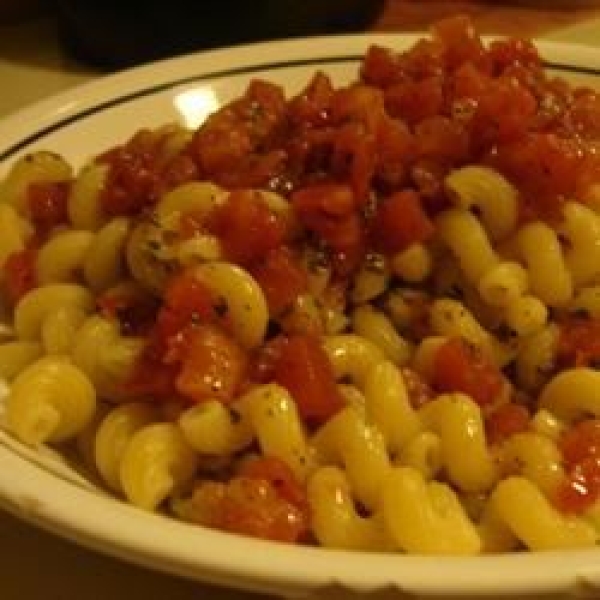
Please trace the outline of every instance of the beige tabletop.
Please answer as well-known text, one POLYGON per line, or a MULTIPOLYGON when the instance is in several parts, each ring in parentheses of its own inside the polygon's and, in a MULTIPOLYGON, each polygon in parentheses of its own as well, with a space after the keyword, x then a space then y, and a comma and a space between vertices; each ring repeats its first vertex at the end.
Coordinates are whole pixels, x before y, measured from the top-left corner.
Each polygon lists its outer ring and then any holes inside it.
MULTIPOLYGON (((27 525, 0 511, 0 600, 234 600, 259 600, 264 597, 223 589, 217 589, 146 570, 84 549, 27 525)), ((501 3, 491 0, 484 2, 440 2, 429 0, 388 0, 384 11, 372 28, 380 30, 421 29, 436 18, 459 10, 470 14, 484 33, 519 34, 600 46, 600 4, 578 0, 572 2, 540 1, 501 3), (553 9, 541 8, 553 4, 553 9)), ((39 19, 18 24, 0 25, 0 119, 34 101, 99 76, 93 69, 78 64, 66 55, 59 42, 51 19, 39 19)))

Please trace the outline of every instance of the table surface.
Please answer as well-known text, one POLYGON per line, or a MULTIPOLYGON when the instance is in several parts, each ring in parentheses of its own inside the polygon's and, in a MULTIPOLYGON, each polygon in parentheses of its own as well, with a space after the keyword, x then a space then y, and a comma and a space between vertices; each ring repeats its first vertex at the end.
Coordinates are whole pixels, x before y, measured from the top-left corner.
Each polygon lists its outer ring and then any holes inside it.
MULTIPOLYGON (((266 597, 206 586, 157 573, 92 552, 25 524, 0 511, 0 599, 5 600, 174 600, 234 600, 265 600, 266 597), (26 563, 35 565, 33 577, 31 568, 23 568, 26 563)), ((582 0, 558 1, 548 0, 501 3, 491 0, 484 2, 443 2, 428 0, 387 0, 383 11, 371 28, 378 31, 407 31, 422 30, 438 18, 457 12, 469 13, 482 33, 546 38, 600 46, 600 3, 582 0)), ((99 76, 98 72, 75 61, 66 54, 59 42, 55 26, 51 19, 46 17, 32 21, 0 25, 0 118, 36 100, 99 76)))

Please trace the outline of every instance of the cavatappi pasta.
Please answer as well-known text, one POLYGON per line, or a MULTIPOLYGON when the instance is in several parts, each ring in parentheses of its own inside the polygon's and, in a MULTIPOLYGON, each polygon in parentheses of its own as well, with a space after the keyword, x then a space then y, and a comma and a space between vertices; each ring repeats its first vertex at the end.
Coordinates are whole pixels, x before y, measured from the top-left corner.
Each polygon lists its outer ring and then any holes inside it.
POLYGON ((0 342, 0 375, 10 386, 2 425, 24 444, 78 447, 92 477, 132 504, 207 527, 279 541, 367 551, 456 555, 593 546, 598 543, 600 499, 600 154, 600 94, 547 76, 535 48, 527 41, 507 40, 483 44, 466 18, 457 17, 435 24, 429 36, 402 53, 375 46, 367 50, 355 82, 336 88, 325 73, 317 73, 300 94, 287 98, 278 85, 253 80, 244 94, 213 114, 194 132, 173 124, 142 132, 75 169, 61 156, 41 150, 18 159, 0 183, 0 292, 6 321, 0 342))

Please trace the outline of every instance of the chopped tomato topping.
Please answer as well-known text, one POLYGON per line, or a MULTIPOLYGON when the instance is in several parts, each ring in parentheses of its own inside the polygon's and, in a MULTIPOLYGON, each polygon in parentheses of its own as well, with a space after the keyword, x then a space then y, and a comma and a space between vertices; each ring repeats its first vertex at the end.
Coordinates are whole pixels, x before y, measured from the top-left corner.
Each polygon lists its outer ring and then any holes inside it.
POLYGON ((503 383, 502 373, 495 365, 476 348, 460 338, 451 338, 437 350, 434 361, 433 386, 438 390, 444 392, 461 392, 466 394, 480 405, 490 404, 501 390, 503 383))
POLYGON ((37 286, 36 266, 37 250, 32 248, 27 248, 21 251, 13 253, 8 256, 3 267, 4 273, 4 286, 8 299, 13 306, 28 292, 37 286))
POLYGON ((595 366, 600 360, 600 319, 586 318, 571 318, 561 324, 557 353, 557 359, 560 364, 566 366, 575 366, 579 367, 588 366, 595 366))
POLYGON ((245 351, 235 340, 213 325, 192 325, 171 340, 165 362, 181 362, 181 367, 175 380, 175 387, 181 395, 197 402, 216 399, 225 403, 233 400, 245 379, 248 361, 245 351))
POLYGON ((342 184, 324 183, 308 186, 299 190, 292 195, 292 202, 300 220, 308 230, 313 232, 325 241, 335 252, 349 256, 352 263, 358 263, 364 251, 364 238, 363 221, 358 210, 353 190, 350 186, 342 184))
POLYGON ((591 507, 600 496, 600 458, 594 456, 585 459, 575 465, 570 471, 566 479, 558 488, 555 500, 556 504, 560 510, 566 513, 574 513, 579 514, 591 507))
POLYGON ((96 301, 100 313, 106 318, 119 320, 121 332, 126 335, 143 335, 148 334, 156 318, 158 303, 155 298, 137 289, 111 289, 101 294, 96 301))
POLYGON ((559 447, 562 453, 565 464, 567 474, 565 479, 557 490, 556 503, 561 510, 568 513, 581 513, 592 505, 600 496, 600 419, 588 419, 577 424, 567 431, 559 441, 559 447))
POLYGON ((203 482, 194 491, 188 517, 198 523, 233 533, 281 542, 298 543, 306 539, 309 528, 309 518, 307 510, 300 508, 280 495, 278 490, 272 482, 267 479, 250 476, 236 476, 226 483, 212 482, 203 482))
POLYGON ((228 314, 228 308, 223 299, 216 296, 206 285, 193 275, 193 271, 185 271, 171 281, 166 290, 164 304, 158 316, 157 327, 164 339, 177 334, 191 324, 210 323, 216 323, 227 329, 229 325, 228 314))
POLYGON ((226 203, 212 212, 207 220, 207 229, 219 237, 226 257, 230 260, 239 264, 248 265, 264 259, 270 251, 280 246, 286 237, 286 225, 283 218, 277 216, 267 205, 258 192, 250 190, 240 190, 231 192, 226 203))
POLYGON ((259 284, 266 298, 271 315, 277 315, 290 306, 298 296, 307 289, 307 273, 295 258, 291 250, 286 246, 281 246, 268 254, 263 262, 258 264, 252 271, 254 277, 259 284))
POLYGON ((384 200, 379 206, 372 224, 372 236, 373 244, 382 252, 392 254, 404 250, 412 244, 427 240, 434 233, 434 226, 422 207, 419 195, 410 189, 398 192, 384 200))
POLYGON ((343 400, 337 388, 334 372, 327 356, 317 337, 297 334, 286 338, 285 342, 278 348, 279 352, 274 361, 274 381, 286 388, 295 400, 301 417, 305 420, 313 424, 321 423, 327 420, 343 406, 343 400))
POLYGON ((240 470, 239 475, 255 479, 262 479, 271 483, 278 495, 305 512, 308 508, 306 493, 304 488, 297 479, 289 466, 282 460, 274 456, 266 456, 244 462, 240 470))
POLYGON ((395 84, 386 90, 385 99, 386 109, 391 116, 401 119, 413 125, 426 118, 437 115, 442 111, 444 100, 443 83, 441 77, 430 77, 419 81, 407 81, 395 84))
POLYGON ((488 58, 483 44, 470 18, 465 15, 455 15, 441 20, 434 24, 432 31, 433 38, 441 43, 443 48, 446 67, 452 70, 465 63, 470 62, 483 69, 487 67, 488 58))
POLYGON ((27 208, 31 219, 38 233, 43 236, 55 227, 68 221, 67 207, 67 203, 70 187, 70 182, 65 181, 61 182, 43 182, 30 184, 27 190, 27 208))
POLYGON ((331 100, 334 93, 334 89, 331 80, 325 73, 318 71, 303 91, 289 102, 290 117, 292 121, 300 123, 304 125, 317 126, 324 125, 329 121, 331 100))
POLYGON ((600 419, 587 419, 570 428, 560 439, 559 444, 566 466, 570 468, 588 458, 592 457, 600 459, 600 419))
POLYGON ((527 431, 531 417, 528 409, 524 406, 513 402, 509 402, 500 406, 486 417, 486 429, 490 443, 497 443, 517 433, 527 431))

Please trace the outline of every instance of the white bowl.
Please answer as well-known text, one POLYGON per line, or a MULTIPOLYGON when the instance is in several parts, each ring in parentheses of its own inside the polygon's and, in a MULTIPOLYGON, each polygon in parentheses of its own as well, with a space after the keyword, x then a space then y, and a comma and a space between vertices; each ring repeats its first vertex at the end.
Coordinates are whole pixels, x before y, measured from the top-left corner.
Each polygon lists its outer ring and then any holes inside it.
MULTIPOLYGON (((86 480, 55 452, 30 450, 0 429, 0 504, 16 515, 78 543, 130 561, 202 581, 294 597, 351 597, 354 593, 380 599, 421 596, 454 597, 523 597, 528 594, 574 595, 600 599, 600 550, 516 554, 470 558, 431 558, 393 554, 369 554, 284 545, 212 531, 139 510, 107 495, 86 480)), ((176 58, 104 78, 26 109, 0 122, 0 176, 20 154, 43 148, 56 150, 76 164, 130 136, 137 129, 177 120, 194 127, 223 102, 240 94, 252 77, 265 77, 284 85, 291 93, 300 89, 317 69, 327 70, 338 83, 354 78, 359 58, 371 42, 401 48, 415 41, 415 35, 356 35, 258 44, 176 58)), ((600 82, 600 52, 595 49, 559 43, 538 43, 545 59, 560 75, 589 83, 600 82)))

